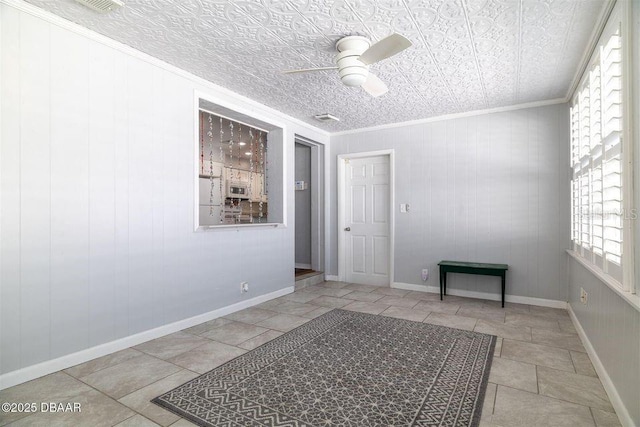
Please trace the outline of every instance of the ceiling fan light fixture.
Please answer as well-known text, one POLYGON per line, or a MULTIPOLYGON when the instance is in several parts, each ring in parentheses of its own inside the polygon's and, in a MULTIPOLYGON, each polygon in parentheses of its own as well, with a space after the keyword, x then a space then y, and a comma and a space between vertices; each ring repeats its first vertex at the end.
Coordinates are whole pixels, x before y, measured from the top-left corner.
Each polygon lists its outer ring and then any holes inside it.
POLYGON ((367 75, 360 73, 354 73, 350 74, 347 74, 340 77, 343 84, 350 87, 358 87, 362 85, 367 79, 367 75))
POLYGON ((336 42, 335 48, 339 52, 350 51, 354 51, 358 52, 358 55, 367 50, 371 45, 370 40, 365 37, 361 36, 345 36, 336 42))
POLYGON ((285 74, 325 71, 337 69, 341 81, 345 86, 354 87, 360 87, 373 97, 383 96, 388 90, 387 85, 373 74, 369 74, 369 66, 399 53, 411 46, 411 41, 399 34, 395 33, 373 44, 367 38, 360 36, 346 36, 337 41, 335 47, 338 52, 335 58, 335 67, 331 66, 284 71, 285 74))
POLYGON ((345 51, 341 51, 336 57, 336 62, 338 66, 338 73, 341 80, 346 86, 355 87, 361 86, 367 79, 369 67, 358 61, 359 53, 352 50, 347 50, 345 51))

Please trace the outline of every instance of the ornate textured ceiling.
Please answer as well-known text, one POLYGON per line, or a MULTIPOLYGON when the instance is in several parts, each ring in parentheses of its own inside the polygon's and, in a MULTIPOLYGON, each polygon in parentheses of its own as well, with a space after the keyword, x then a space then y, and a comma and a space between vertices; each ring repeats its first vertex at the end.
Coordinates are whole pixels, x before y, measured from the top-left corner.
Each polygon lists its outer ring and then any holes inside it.
POLYGON ((31 3, 243 95, 329 131, 344 130, 468 111, 564 97, 604 4, 603 0, 323 0, 180 0, 128 0, 124 7, 111 14, 100 15, 72 0, 27 0, 31 3), (413 46, 395 57, 374 65, 372 69, 391 89, 386 95, 373 99, 360 89, 344 87, 335 72, 282 75, 282 70, 333 65, 334 41, 345 35, 365 35, 375 41, 393 32, 401 33, 413 42, 413 46), (327 111, 341 118, 340 123, 319 123, 311 116, 327 111))

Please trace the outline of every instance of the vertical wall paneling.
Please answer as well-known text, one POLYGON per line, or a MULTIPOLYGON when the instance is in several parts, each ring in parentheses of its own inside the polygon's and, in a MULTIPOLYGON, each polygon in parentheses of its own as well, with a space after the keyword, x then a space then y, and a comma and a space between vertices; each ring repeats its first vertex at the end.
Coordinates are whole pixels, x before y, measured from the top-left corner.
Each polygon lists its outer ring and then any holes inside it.
MULTIPOLYGON (((448 240, 448 235, 446 227, 447 209, 446 201, 448 192, 447 185, 448 180, 447 173, 448 163, 446 146, 436 149, 436 141, 446 141, 447 122, 442 121, 434 123, 430 126, 433 130, 432 135, 432 140, 428 142, 429 148, 429 157, 433 157, 431 178, 430 185, 432 193, 432 198, 430 214, 426 219, 430 222, 432 230, 432 238, 428 246, 430 252, 443 241, 448 240)), ((431 264, 433 273, 431 277, 435 277, 437 265, 429 258, 426 252, 421 258, 421 262, 431 264)), ((450 258, 453 254, 449 253, 443 246, 443 259, 450 258)), ((396 269, 396 274, 398 278, 401 270, 396 269)), ((396 247, 400 241, 396 238, 396 247)), ((397 216, 396 222, 402 219, 397 216)))
MULTIPOLYGON (((416 159, 418 174, 416 175, 418 182, 430 182, 432 179, 433 159, 429 157, 421 159, 416 159)), ((432 232, 431 221, 418 221, 414 220, 413 223, 420 229, 421 245, 424 247, 431 244, 432 232)), ((430 186, 425 186, 422 195, 423 197, 421 207, 421 213, 428 214, 430 207, 433 203, 432 190, 430 186)), ((431 139, 432 127, 420 129, 420 131, 416 136, 416 146, 422 145, 423 141, 427 141, 431 139)), ((422 260, 417 260, 418 269, 422 270, 422 260)), ((431 272, 433 275, 435 272, 431 272)))
POLYGON ((452 145, 455 149, 455 154, 452 159, 454 166, 453 170, 454 192, 452 195, 453 207, 452 225, 454 232, 454 249, 455 259, 469 259, 469 226, 470 210, 471 204, 469 198, 471 194, 471 188, 474 183, 469 179, 470 175, 470 169, 474 148, 470 143, 469 124, 471 119, 458 126, 452 127, 453 134, 452 145))
POLYGON ((32 365, 45 360, 49 350, 49 329, 41 327, 49 323, 49 315, 50 204, 50 174, 49 153, 50 143, 49 114, 50 102, 48 89, 49 81, 49 49, 42 49, 42 45, 49 46, 49 27, 39 25, 39 20, 28 15, 21 15, 20 20, 20 123, 20 225, 21 294, 20 323, 20 332, 24 338, 20 350, 21 360, 32 365))
POLYGON ((152 310, 148 300, 152 298, 154 287, 152 282, 153 232, 153 211, 152 207, 153 189, 153 158, 152 151, 154 146, 153 68, 149 64, 139 61, 129 61, 128 66, 129 88, 128 94, 129 120, 128 136, 129 204, 129 214, 128 218, 129 228, 129 314, 131 322, 130 334, 153 328, 152 310))
POLYGON ((89 291, 88 287, 89 217, 88 183, 89 135, 88 117, 89 109, 89 42, 80 36, 51 25, 50 35, 51 51, 51 130, 51 350, 51 356, 57 357, 87 347, 89 340, 89 291))
MULTIPOLYGON (((564 177, 560 175, 558 169, 563 166, 557 156, 557 148, 544 142, 563 137, 554 132, 557 126, 535 128, 537 143, 531 153, 536 155, 538 159, 545 159, 536 163, 537 175, 535 182, 537 194, 537 202, 535 213, 539 225, 535 230, 538 236, 536 258, 537 262, 535 266, 531 262, 530 269, 535 267, 538 276, 537 280, 544 283, 551 283, 564 290, 563 282, 557 283, 559 277, 554 277, 553 272, 563 270, 562 258, 551 252, 540 249, 554 245, 564 233, 560 228, 562 217, 565 211, 560 209, 560 201, 566 203, 568 195, 563 193, 563 187, 555 188, 547 182, 561 182, 564 177), (545 266, 549 268, 539 268, 545 266)), ((537 117, 543 122, 553 122, 558 120, 552 110, 540 110, 537 117)), ((566 299, 566 291, 564 291, 561 299, 566 299)), ((530 204, 530 209, 534 210, 534 205, 530 204)))
MULTIPOLYGON (((455 244, 457 237, 457 230, 455 222, 456 214, 456 184, 455 173, 457 168, 456 159, 458 148, 456 142, 456 124, 447 120, 445 128, 445 139, 444 141, 446 149, 446 168, 444 172, 446 178, 445 185, 446 190, 444 194, 445 208, 444 212, 445 216, 444 228, 445 232, 445 239, 452 243, 445 248, 446 254, 445 259, 451 259, 455 260, 457 257, 455 244)), ((450 283, 452 288, 454 286, 453 277, 450 283)))
POLYGON ((521 295, 530 296, 535 292, 529 284, 528 265, 528 252, 530 247, 535 241, 535 236, 528 236, 528 213, 529 183, 534 177, 532 170, 534 166, 528 156, 528 147, 531 136, 528 123, 529 119, 536 120, 530 116, 531 110, 526 110, 518 110, 511 112, 511 130, 510 159, 509 163, 510 171, 510 232, 509 264, 516 266, 509 271, 511 285, 517 289, 521 295))
MULTIPOLYGON (((465 249, 466 247, 466 259, 477 259, 478 255, 476 251, 476 243, 478 236, 476 232, 477 228, 478 200, 478 181, 477 170, 478 140, 477 117, 470 117, 466 127, 467 151, 468 155, 466 165, 467 195, 465 193, 467 218, 465 230, 466 238, 465 249)), ((476 276, 471 284, 475 284, 478 280, 476 276)))
MULTIPOLYGON (((409 213, 400 213, 396 205, 395 282, 421 285, 420 270, 428 267, 432 273, 426 285, 438 286, 437 262, 444 259, 505 263, 510 265, 507 294, 563 301, 567 295, 561 284, 566 276, 564 265, 560 262, 569 243, 569 232, 563 228, 569 213, 569 203, 565 199, 565 176, 552 169, 567 161, 565 146, 567 133, 567 105, 552 105, 399 127, 337 135, 331 139, 331 184, 336 190, 335 158, 341 154, 394 148, 396 152, 396 203, 409 203, 412 207, 409 213), (424 230, 420 239, 417 230, 424 230)), ((453 274, 450 281, 452 289, 499 294, 499 282, 495 278, 453 274)), ((329 274, 337 274, 337 238, 331 241, 329 274)), ((337 199, 332 195, 330 229, 337 225, 337 199)))
POLYGON ((21 222, 20 165, 21 153, 20 130, 20 110, 14 107, 20 104, 20 56, 20 14, 13 9, 0 5, 2 23, 1 28, 2 57, 12 59, 1 61, 2 71, 1 94, 0 98, 2 125, 0 165, 0 285, 0 326, 2 355, 0 356, 1 368, 3 372, 14 370, 21 367, 20 358, 22 340, 21 331, 21 255, 20 246, 21 222))
POLYGON ((490 173, 492 168, 489 159, 490 152, 489 149, 490 140, 489 133, 489 122, 486 120, 476 120, 476 128, 475 179, 477 187, 474 203, 476 207, 476 220, 473 229, 477 231, 473 249, 474 257, 479 258, 482 253, 488 249, 491 251, 492 240, 490 234, 491 216, 490 209, 491 199, 490 192, 492 189, 490 182, 490 173))
POLYGON ((539 260, 540 239, 539 230, 546 224, 539 221, 539 208, 541 201, 539 197, 540 161, 539 153, 541 142, 539 136, 541 129, 534 124, 540 122, 541 110, 534 110, 530 112, 530 119, 527 123, 528 144, 527 145, 527 156, 530 165, 529 175, 527 183, 528 187, 527 208, 527 227, 526 240, 530 242, 527 246, 527 273, 528 279, 532 287, 539 282, 539 260))
MULTIPOLYGON (((503 201, 510 201, 510 164, 508 160, 509 153, 509 145, 505 145, 505 141, 511 141, 510 131, 511 124, 508 114, 503 115, 495 114, 488 116, 489 128, 489 182, 488 195, 490 202, 490 217, 489 222, 491 251, 486 255, 491 254, 492 262, 507 259, 510 253, 511 237, 511 204, 503 201)), ((510 285, 514 282, 510 281, 510 285)))
MULTIPOLYGON (((406 185, 411 185, 412 182, 422 182, 424 174, 428 167, 426 164, 426 159, 415 156, 409 156, 409 167, 406 176, 406 185)), ((429 225, 411 220, 407 223, 409 233, 407 236, 413 247, 423 244, 425 232, 425 228, 429 225)), ((408 148, 413 152, 420 151, 424 140, 424 129, 416 128, 409 129, 411 142, 408 148)), ((410 201, 411 209, 416 209, 420 212, 425 212, 427 193, 427 188, 421 188, 410 201)), ((406 257, 410 261, 406 267, 412 271, 417 271, 421 270, 420 261, 406 257)), ((396 169, 395 180, 399 179, 402 174, 398 174, 396 169)), ((396 199, 396 207, 404 201, 396 199)), ((399 208, 396 211, 396 215, 400 215, 399 208)))
POLYGON ((569 302, 606 372, 613 384, 631 420, 631 425, 640 425, 640 406, 637 401, 640 393, 640 312, 620 297, 571 256, 567 256, 569 271, 569 302), (581 288, 585 289, 589 296, 587 305, 580 304, 579 297, 581 288))
POLYGON ((152 169, 150 175, 151 179, 152 207, 151 221, 152 225, 152 250, 151 269, 152 275, 151 279, 152 287, 152 317, 154 326, 164 325, 164 315, 162 303, 166 286, 163 263, 164 245, 164 214, 163 209, 165 180, 164 173, 165 169, 164 156, 166 134, 168 125, 171 121, 171 117, 166 113, 164 87, 164 72, 154 68, 152 74, 153 93, 152 102, 152 116, 151 149, 147 160, 152 169))
MULTIPOLYGON (((182 288, 174 285, 179 281, 181 265, 178 257, 181 239, 180 224, 180 212, 181 208, 180 199, 181 190, 179 169, 176 164, 181 148, 180 132, 176 122, 179 107, 174 103, 162 102, 163 116, 161 120, 166 121, 164 132, 162 155, 163 171, 163 229, 163 272, 161 282, 163 299, 160 308, 165 323, 177 320, 179 318, 174 305, 178 298, 178 291, 182 288)), ((169 99, 177 99, 179 95, 179 87, 175 79, 168 75, 163 78, 163 96, 169 99)))
POLYGON ((90 346, 115 339, 117 335, 113 319, 116 313, 115 287, 116 283, 115 198, 115 155, 116 133, 115 94, 114 90, 115 78, 115 63, 113 50, 102 45, 89 45, 89 103, 88 107, 89 133, 89 152, 88 159, 89 181, 89 310, 90 346))
POLYGON ((129 175, 128 146, 129 142, 128 127, 129 123, 128 102, 129 79, 128 68, 128 57, 118 52, 114 52, 114 73, 113 77, 114 107, 114 126, 113 130, 114 136, 113 148, 114 164, 114 203, 113 208, 114 220, 115 278, 113 286, 113 293, 116 302, 113 319, 116 337, 120 338, 129 335, 129 283, 129 227, 128 221, 129 211, 129 175))

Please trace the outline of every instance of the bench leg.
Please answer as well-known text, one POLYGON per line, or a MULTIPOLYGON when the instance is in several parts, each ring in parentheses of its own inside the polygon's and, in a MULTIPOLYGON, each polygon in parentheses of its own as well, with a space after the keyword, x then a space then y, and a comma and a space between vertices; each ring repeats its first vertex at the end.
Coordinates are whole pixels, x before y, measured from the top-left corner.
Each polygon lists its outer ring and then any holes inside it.
POLYGON ((501 276, 502 282, 502 306, 504 309, 505 297, 505 290, 506 280, 504 272, 501 276))
POLYGON ((441 267, 440 269, 440 273, 439 277, 440 285, 440 300, 443 300, 443 272, 441 267))
POLYGON ((443 277, 444 283, 444 294, 446 297, 447 291, 447 274, 445 271, 444 275, 444 279, 443 277))

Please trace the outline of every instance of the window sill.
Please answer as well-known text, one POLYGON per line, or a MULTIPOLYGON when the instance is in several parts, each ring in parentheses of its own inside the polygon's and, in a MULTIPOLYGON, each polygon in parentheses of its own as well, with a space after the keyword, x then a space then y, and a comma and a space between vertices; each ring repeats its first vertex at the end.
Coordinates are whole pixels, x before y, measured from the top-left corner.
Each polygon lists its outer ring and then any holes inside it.
POLYGON ((619 286, 616 281, 606 275, 593 265, 575 253, 575 251, 567 249, 566 252, 574 259, 588 270, 608 287, 624 300, 637 310, 640 311, 640 296, 623 290, 619 286))
POLYGON ((239 231, 243 229, 270 228, 275 229, 286 228, 286 225, 282 223, 254 223, 252 224, 248 223, 246 224, 226 224, 206 226, 199 226, 195 228, 194 232, 228 231, 231 230, 239 231))

